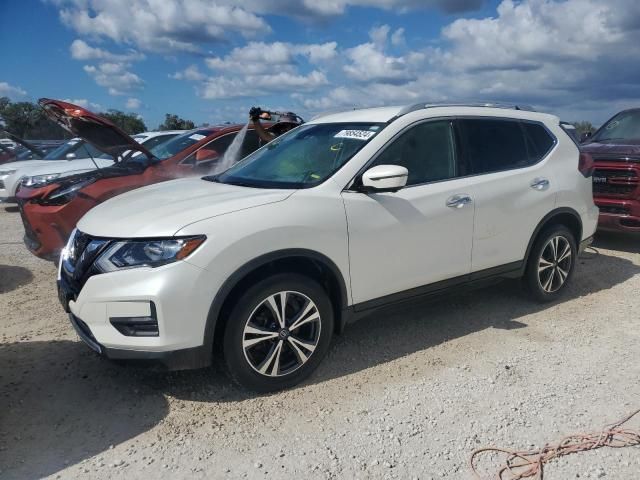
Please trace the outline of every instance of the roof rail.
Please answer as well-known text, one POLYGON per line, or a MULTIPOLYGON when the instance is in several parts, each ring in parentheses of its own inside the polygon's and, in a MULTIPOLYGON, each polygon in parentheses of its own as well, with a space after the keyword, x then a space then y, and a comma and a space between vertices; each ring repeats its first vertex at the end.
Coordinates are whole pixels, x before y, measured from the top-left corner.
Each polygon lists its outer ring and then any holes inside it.
POLYGON ((496 108, 531 111, 536 111, 530 106, 504 103, 500 102, 475 102, 453 103, 431 103, 423 102, 410 105, 404 108, 398 113, 397 117, 419 110, 428 108, 447 107, 477 107, 496 108))

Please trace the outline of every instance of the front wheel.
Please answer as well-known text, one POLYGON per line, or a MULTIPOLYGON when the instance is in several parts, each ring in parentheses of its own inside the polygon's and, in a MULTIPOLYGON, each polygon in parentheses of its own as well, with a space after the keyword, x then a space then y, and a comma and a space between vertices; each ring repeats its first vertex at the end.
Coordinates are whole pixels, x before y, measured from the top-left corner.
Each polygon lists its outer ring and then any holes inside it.
POLYGON ((230 375, 239 384, 249 389, 261 392, 276 391, 296 385, 308 377, 317 367, 328 350, 334 328, 333 309, 329 298, 323 287, 310 278, 296 274, 280 274, 260 281, 240 296, 233 307, 225 330, 223 344, 223 356, 230 375))
POLYGON ((557 299, 566 286, 572 275, 577 259, 577 253, 576 240, 569 229, 561 225, 554 225, 544 230, 539 236, 535 243, 528 260, 525 278, 528 289, 534 298, 541 302, 549 302, 557 299))

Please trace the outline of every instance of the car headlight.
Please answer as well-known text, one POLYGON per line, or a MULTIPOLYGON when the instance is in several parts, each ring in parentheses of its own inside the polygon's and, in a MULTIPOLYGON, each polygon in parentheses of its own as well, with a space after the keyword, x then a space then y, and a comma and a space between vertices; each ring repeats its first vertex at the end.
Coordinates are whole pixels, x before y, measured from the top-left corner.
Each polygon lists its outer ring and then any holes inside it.
POLYGON ((0 178, 4 178, 9 176, 10 175, 14 174, 17 170, 13 169, 15 170, 0 170, 0 178))
POLYGON ((69 202, 70 200, 74 198, 78 191, 87 186, 95 182, 96 178, 88 178, 80 181, 62 186, 52 192, 47 196, 39 200, 39 203, 46 205, 62 205, 69 202))
POLYGON ((150 240, 132 240, 118 241, 108 247, 95 262, 95 267, 103 273, 110 272, 117 270, 144 266, 155 267, 181 260, 187 257, 205 241, 206 236, 195 236, 191 237, 150 240))
POLYGON ((58 173, 53 173, 55 174, 50 174, 30 176, 26 176, 21 179, 21 185, 28 187, 36 187, 44 185, 58 178, 61 175, 58 173))

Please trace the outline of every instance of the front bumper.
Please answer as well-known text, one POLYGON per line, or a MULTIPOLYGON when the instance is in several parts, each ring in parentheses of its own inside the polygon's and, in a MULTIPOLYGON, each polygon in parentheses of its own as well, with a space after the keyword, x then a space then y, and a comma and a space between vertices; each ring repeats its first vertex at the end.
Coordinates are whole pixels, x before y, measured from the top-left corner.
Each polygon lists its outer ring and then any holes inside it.
POLYGON ((154 352, 152 351, 139 351, 126 349, 108 348, 102 345, 96 340, 87 324, 72 314, 69 314, 70 321, 74 329, 79 337, 87 346, 100 355, 112 360, 135 360, 155 362, 160 363, 170 370, 192 369, 204 367, 210 364, 210 356, 204 346, 171 351, 154 352))
POLYGON ((198 368, 208 365, 211 360, 211 346, 205 343, 205 329, 210 306, 216 291, 215 279, 210 278, 210 273, 183 260, 160 267, 154 268, 135 268, 91 276, 78 293, 73 292, 63 278, 58 279, 59 296, 62 303, 67 306, 71 322, 80 338, 96 352, 113 359, 133 359, 158 360, 173 369, 198 368), (149 336, 129 335, 123 333, 114 320, 125 318, 142 318, 149 315, 150 307, 157 322, 157 333, 149 336))
POLYGON ((608 231, 631 232, 640 232, 640 200, 623 200, 596 198, 595 200, 600 210, 598 222, 598 229, 608 231))

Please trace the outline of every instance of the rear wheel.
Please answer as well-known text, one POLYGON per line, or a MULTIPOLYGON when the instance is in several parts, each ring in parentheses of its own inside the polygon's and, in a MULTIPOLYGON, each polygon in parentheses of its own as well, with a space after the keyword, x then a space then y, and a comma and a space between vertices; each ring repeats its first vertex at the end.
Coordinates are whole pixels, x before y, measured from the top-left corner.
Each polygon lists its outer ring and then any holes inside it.
POLYGON ((240 296, 232 310, 225 331, 223 343, 223 355, 229 373, 236 382, 249 389, 262 392, 276 391, 293 386, 307 378, 317 367, 328 350, 333 331, 333 310, 329 297, 321 285, 309 278, 296 274, 281 274, 260 281, 240 296))
POLYGON ((570 230, 562 225, 554 225, 544 229, 536 241, 529 257, 525 276, 525 280, 529 291, 536 300, 543 302, 547 302, 555 300, 565 288, 572 275, 577 257, 576 241, 570 230))

